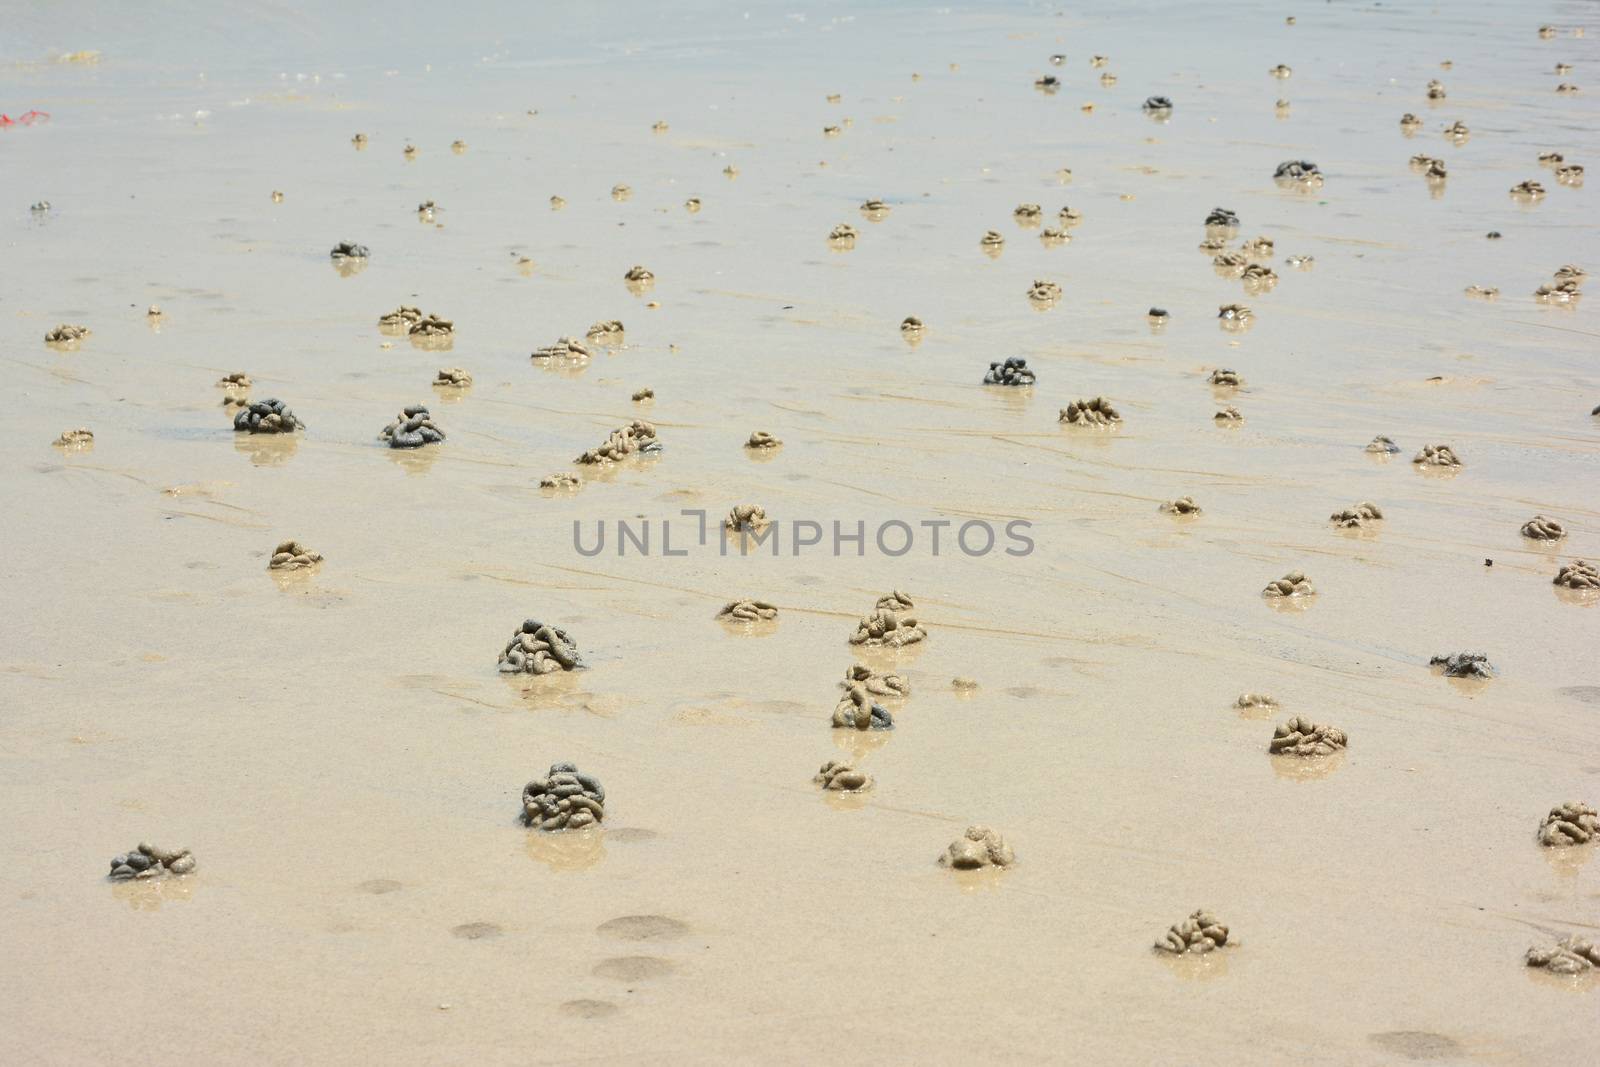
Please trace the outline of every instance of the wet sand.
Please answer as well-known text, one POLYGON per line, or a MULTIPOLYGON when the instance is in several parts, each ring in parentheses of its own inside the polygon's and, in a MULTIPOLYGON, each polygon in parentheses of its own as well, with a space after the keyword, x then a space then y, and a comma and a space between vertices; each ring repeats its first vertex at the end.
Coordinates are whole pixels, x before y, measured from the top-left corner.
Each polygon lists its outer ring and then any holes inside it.
POLYGON ((1248 1063, 1581 1062, 1592 1045, 1597 989, 1525 968, 1524 949, 1600 926, 1596 848, 1539 849, 1538 819, 1563 800, 1600 801, 1600 600, 1552 588, 1560 563, 1600 555, 1600 385, 1592 311, 1533 301, 1559 264, 1595 260, 1594 191, 1558 185, 1537 154, 1599 160, 1592 95, 1554 92, 1600 69, 1588 4, 1199 6, 1082 14, 1008 4, 942 10, 751 5, 382 17, 223 6, 201 16, 53 8, 0 45, 0 111, 46 110, 49 123, 0 131, 7 170, 0 356, 7 380, 0 745, 0 943, 15 979, 0 1011, 16 1063, 103 1062, 137 1033, 206 1062, 813 1062, 828 1048, 879 1060, 1248 1063), (1031 520, 1033 555, 789 556, 581 557, 571 526, 745 502, 782 521, 1031 520), (605 829, 587 836, 538 835, 518 823, 522 784, 567 760, 605 783, 605 829), (1195 249, 1216 204, 1276 242, 1277 288, 1248 296, 1195 249), (889 735, 829 729, 839 678, 858 660, 911 678, 889 735), (495 656, 524 617, 566 628, 591 669, 537 680, 497 676, 495 656), (309 424, 292 438, 236 436, 215 381, 240 369, 309 424), (898 653, 858 654, 846 640, 880 594, 908 590, 930 639, 898 653), (144 838, 193 849, 199 870, 178 880, 108 886, 103 864, 144 838), (1312 772, 1266 754, 1274 723, 1298 715, 1345 730, 1350 747, 1312 772), (1151 942, 1200 906, 1227 921, 1229 947, 1202 961, 1159 959, 1151 942), (1018 857, 1006 871, 948 872, 934 861, 972 823, 999 829, 1018 857), (598 473, 570 461, 640 416, 657 425, 662 454, 598 473), (617 318, 627 342, 560 373, 530 363, 531 351, 617 318), (456 323, 447 354, 380 333, 376 318, 403 303, 456 323), (426 404, 448 440, 413 453, 386 449, 377 431, 412 404, 426 404), (1010 217, 1019 202, 1083 212, 1068 245, 1048 246, 1010 217), (1429 656, 1481 650, 1500 672, 1490 683, 1441 679, 1429 656), (825 795, 810 779, 831 758, 872 774, 870 793, 825 795), (1058 425, 1068 402, 1104 395, 1123 416, 1113 430, 1058 425), (745 632, 715 618, 721 604, 748 597, 777 604, 780 618, 745 632), (1039 379, 1025 391, 980 386, 989 362, 1021 355, 1039 379), (1316 583, 1310 603, 1268 604, 1262 584, 1299 569, 1316 583), (1311 194, 1275 187, 1275 166, 1315 159, 1327 182, 1311 194), (308 571, 268 572, 273 546, 296 538, 325 558, 308 571), (1359 500, 1384 510, 1375 530, 1335 530, 1326 516, 1359 500), (1453 477, 1417 470, 1410 456, 1443 442, 1464 460, 1453 477), (339 240, 370 246, 366 268, 342 277, 327 256, 339 240), (1441 197, 1406 166, 1421 151, 1449 163, 1441 197), (1247 333, 1218 329, 1217 307, 1242 301, 1256 313, 1247 333), (1062 302, 1040 315, 1025 296, 1035 278, 1061 284, 1062 302), (67 352, 40 340, 60 322, 93 330, 67 352), (1518 534, 1535 513, 1567 527, 1554 544, 1518 534), (441 366, 471 372, 470 390, 433 390, 441 366), (1234 709, 1243 691, 1272 693, 1278 713, 1234 709), (50 446, 76 426, 94 430, 92 451, 50 446), (576 494, 538 488, 556 470, 585 478, 576 494), (100 49, 100 63, 51 63, 51 50, 100 49), (1529 206, 1506 191, 1533 177, 1549 191, 1529 206), (1176 519, 1157 505, 1188 494, 1204 511, 1176 519), (824 237, 847 220, 860 236, 841 254, 824 237), (1156 93, 1175 102, 1165 124, 1139 110, 1156 93), (622 278, 637 263, 657 277, 637 296, 622 278), (1213 367, 1239 370, 1239 390, 1205 384, 1213 367), (1362 451, 1376 433, 1401 444, 1387 460, 1362 451), (756 429, 783 448, 744 449, 756 429))

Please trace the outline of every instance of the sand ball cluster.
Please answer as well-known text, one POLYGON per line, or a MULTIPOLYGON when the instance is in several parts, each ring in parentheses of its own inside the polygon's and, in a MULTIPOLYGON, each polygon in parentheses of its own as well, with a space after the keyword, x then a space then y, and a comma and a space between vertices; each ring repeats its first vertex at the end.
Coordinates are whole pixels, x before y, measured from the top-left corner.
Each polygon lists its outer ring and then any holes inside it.
POLYGON ((1213 419, 1214 423, 1232 425, 1241 424, 1244 420, 1244 415, 1237 407, 1229 406, 1214 412, 1213 419))
POLYGON ((753 504, 738 504, 733 507, 725 518, 723 525, 728 531, 758 531, 769 526, 769 520, 762 506, 753 504))
POLYGON ((1221 276, 1237 277, 1241 274, 1248 262, 1248 258, 1243 251, 1224 251, 1213 257, 1213 266, 1221 276))
POLYGON ((927 637, 927 633, 908 612, 914 607, 912 599, 897 590, 878 599, 873 613, 860 619, 856 632, 850 637, 850 643, 870 647, 898 648, 920 642, 927 637))
POLYGON ((378 320, 379 328, 395 330, 403 329, 408 330, 412 325, 421 321, 424 316, 420 308, 405 305, 401 305, 394 310, 383 315, 378 320))
POLYGON ((996 831, 984 826, 975 825, 967 828, 963 836, 952 843, 940 856, 938 862, 942 866, 960 870, 974 870, 988 868, 1006 868, 1015 863, 1015 855, 1013 850, 996 831))
POLYGON ((1141 109, 1150 114, 1170 114, 1174 105, 1170 98, 1162 95, 1153 95, 1146 98, 1141 109))
POLYGON ((245 404, 234 416, 233 427, 236 432, 247 432, 251 434, 269 434, 292 433, 306 426, 281 400, 270 398, 265 400, 245 404))
POLYGON ((1364 448, 1367 453, 1386 455, 1398 454, 1401 450, 1400 446, 1390 438, 1379 434, 1364 448))
POLYGON ((1453 468, 1462 466, 1461 461, 1449 445, 1425 445, 1416 455, 1412 463, 1427 467, 1448 467, 1453 468))
POLYGON ((769 432, 757 430, 751 433, 744 446, 746 449, 759 450, 776 449, 782 445, 782 441, 769 432))
POLYGON ((1202 509, 1192 496, 1187 495, 1161 504, 1160 510, 1167 513, 1177 515, 1197 515, 1201 513, 1202 509))
POLYGON ((429 314, 410 324, 408 334, 414 338, 444 338, 453 335, 454 331, 453 321, 429 314))
POLYGON ((1217 318, 1223 329, 1235 332, 1247 329, 1254 321, 1254 313, 1252 309, 1242 304, 1231 303, 1219 306, 1217 318))
POLYGON ((1600 589, 1600 568, 1582 559, 1576 559, 1571 562, 1561 566, 1553 581, 1554 585, 1577 590, 1600 589))
POLYGON ((1536 515, 1522 525, 1520 532, 1523 537, 1534 540, 1545 541, 1553 541, 1563 539, 1566 535, 1566 531, 1563 525, 1559 522, 1541 515, 1536 515))
POLYGON ((1486 655, 1472 652, 1459 652, 1446 655, 1436 655, 1430 658, 1430 667, 1438 667, 1446 677, 1461 678, 1488 679, 1493 678, 1496 672, 1486 655))
POLYGON ((540 487, 545 489, 566 490, 575 490, 581 486, 582 481, 579 476, 566 472, 558 472, 540 479, 540 487))
POLYGON ((565 365, 570 365, 587 363, 591 357, 588 348, 582 343, 570 337, 563 336, 552 344, 535 350, 530 357, 534 361, 565 365))
POLYGON ((79 342, 90 335, 90 329, 82 325, 62 324, 52 329, 45 334, 44 339, 47 344, 64 345, 79 342))
POLYGON ((910 681, 900 674, 877 672, 862 664, 852 664, 845 672, 844 681, 840 684, 847 688, 851 685, 859 685, 871 695, 889 698, 904 698, 910 694, 910 681))
POLYGON ((1279 702, 1270 695, 1251 692, 1246 692, 1237 697, 1234 703, 1234 708, 1242 710, 1268 710, 1278 708, 1279 702))
POLYGON ((94 433, 89 428, 77 428, 63 431, 52 444, 66 450, 85 450, 92 447, 94 440, 94 433))
POLYGON ((1330 522, 1337 527, 1351 529, 1365 527, 1384 518, 1382 511, 1378 506, 1370 502, 1362 502, 1334 513, 1330 517, 1330 522))
POLYGON ((586 332, 586 339, 591 343, 603 346, 613 347, 623 345, 625 338, 625 328, 621 320, 600 320, 590 326, 586 332))
POLYGON ((585 666, 575 642, 564 630, 527 618, 502 651, 498 659, 498 671, 503 674, 517 674, 524 673, 538 675, 581 669, 585 666))
POLYGON ((1240 249, 1246 256, 1252 259, 1270 259, 1275 253, 1275 242, 1272 238, 1258 235, 1241 243, 1240 249))
POLYGON ((1526 954, 1527 966, 1541 968, 1561 976, 1574 976, 1586 974, 1600 967, 1600 948, 1591 941, 1572 935, 1546 948, 1530 947, 1526 954))
POLYGON ((1347 747, 1347 735, 1342 731, 1330 726, 1317 724, 1304 717, 1297 716, 1275 727, 1273 737, 1269 744, 1269 750, 1272 754, 1307 758, 1330 755, 1347 747))
POLYGON ((236 390, 249 390, 253 384, 252 380, 247 373, 240 371, 226 374, 215 383, 220 388, 236 390))
POLYGON ((143 880, 168 875, 179 876, 191 873, 196 868, 196 862, 189 849, 162 849, 148 843, 140 843, 134 850, 111 859, 108 877, 112 881, 143 880))
POLYGON ((1204 221, 1205 228, 1210 235, 1221 237, 1234 235, 1240 227, 1240 220, 1238 215, 1230 209, 1215 207, 1209 212, 1204 221))
POLYGON ((1120 414, 1104 396, 1097 396, 1090 399, 1073 401, 1059 411, 1058 421, 1065 424, 1084 426, 1107 427, 1122 422, 1120 414))
POLYGON ((1270 267, 1257 263, 1248 263, 1239 273, 1239 277, 1243 283, 1246 290, 1252 294, 1268 292, 1278 285, 1279 277, 1270 267))
POLYGON ((581 772, 572 763, 556 763, 551 765, 546 777, 533 779, 525 785, 522 795, 522 819, 526 826, 544 831, 577 830, 603 822, 605 791, 597 779, 581 772))
POLYGON ((912 616, 904 616, 887 609, 878 609, 873 613, 862 618, 857 629, 850 639, 850 643, 863 646, 898 648, 921 642, 928 635, 912 616))
POLYGON ((1283 577, 1268 583, 1262 590, 1262 595, 1271 598, 1307 597, 1315 594, 1316 590, 1303 572, 1297 570, 1289 572, 1283 577))
POLYGON ((1162 938, 1154 944, 1155 949, 1176 955, 1208 953, 1227 944, 1229 932, 1227 927, 1205 909, 1199 909, 1180 923, 1172 925, 1162 938))
POLYGON ((1600 813, 1588 805, 1580 802, 1571 801, 1551 809, 1541 823, 1538 833, 1539 844, 1548 847, 1566 847, 1588 843, 1600 834, 1600 813))
POLYGON ((428 408, 422 405, 412 405, 404 408, 394 421, 384 427, 379 436, 394 449, 413 449, 444 442, 445 435, 432 420, 428 408))
POLYGON ((844 691, 834 710, 831 721, 834 728, 865 730, 888 730, 894 727, 893 717, 885 707, 873 701, 864 686, 859 683, 847 682, 842 684, 844 691))
POLYGON ((1027 294, 1029 301, 1041 309, 1053 306, 1060 301, 1062 294, 1061 286, 1053 281, 1043 280, 1035 280, 1030 287, 1027 294))
POLYGON ((627 426, 614 430, 600 446, 583 453, 574 461, 580 464, 591 465, 618 462, 632 455, 658 453, 661 448, 654 425, 641 420, 635 420, 627 426))
POLYGON ((433 383, 436 387, 459 388, 469 388, 473 383, 472 375, 466 370, 460 367, 439 368, 433 383))
POLYGON ((717 617, 733 621, 744 622, 770 621, 778 618, 778 610, 776 606, 763 600, 743 599, 729 602, 722 607, 717 617))
POLYGON ((369 251, 366 246, 351 242, 338 242, 330 252, 330 257, 334 260, 365 259, 369 257, 369 251))
POLYGON ((298 570, 312 567, 321 562, 324 557, 294 540, 279 543, 270 557, 268 567, 272 570, 298 570))
POLYGON ((1316 163, 1308 160, 1289 160, 1279 164, 1273 173, 1274 180, 1280 184, 1300 186, 1306 188, 1320 188, 1325 180, 1316 163))
POLYGON ((1028 368, 1025 359, 1021 357, 1008 357, 1003 361, 991 362, 982 384, 1019 387, 1034 385, 1036 379, 1033 371, 1028 368))
POLYGON ((1239 388, 1242 384, 1242 378, 1235 370, 1224 368, 1217 368, 1212 370, 1207 379, 1208 384, 1221 388, 1239 388))
POLYGON ((842 792, 861 792, 871 789, 874 783, 872 777, 843 761, 829 761, 822 766, 813 781, 822 786, 823 790, 842 792))

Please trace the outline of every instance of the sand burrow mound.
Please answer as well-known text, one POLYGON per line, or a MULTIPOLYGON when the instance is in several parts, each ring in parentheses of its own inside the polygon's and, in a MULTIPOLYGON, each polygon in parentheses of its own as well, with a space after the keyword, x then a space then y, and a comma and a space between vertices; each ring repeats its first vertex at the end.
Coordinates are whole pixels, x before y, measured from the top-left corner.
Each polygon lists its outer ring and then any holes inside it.
POLYGON ((991 362, 982 384, 1017 387, 1030 386, 1035 384, 1036 378, 1034 372, 1027 367, 1026 360, 1021 357, 1008 357, 1003 361, 991 362))
POLYGON ((940 856, 939 865, 959 870, 972 870, 986 868, 1003 868, 1011 866, 1015 861, 1014 851, 997 832, 987 827, 974 825, 967 828, 963 836, 952 843, 940 856))
POLYGON ((1158 950, 1176 955, 1208 953, 1227 944, 1229 935, 1229 928, 1203 907, 1195 912, 1181 922, 1172 926, 1154 946, 1158 950))
POLYGON ((873 701, 864 686, 858 683, 848 683, 843 686, 845 691, 832 714, 832 724, 833 728, 864 730, 889 730, 894 728, 893 717, 887 709, 873 701))
POLYGON ((1532 947, 1526 953, 1527 966, 1545 969, 1559 975, 1570 976, 1585 974, 1600 967, 1600 947, 1588 940, 1572 935, 1546 948, 1532 947))
POLYGON ((771 621, 778 617, 778 610, 776 606, 767 602, 753 599, 744 599, 728 602, 718 613, 718 618, 739 622, 771 621))
POLYGON ((384 427, 379 436, 393 449, 412 449, 443 442, 445 435, 432 420, 428 408, 421 405, 406 406, 394 420, 384 427))
POLYGON ((503 674, 515 674, 524 673, 538 675, 581 669, 585 667, 575 642, 564 630, 533 619, 526 619, 498 657, 498 671, 503 674))
POLYGON ((146 843, 140 843, 135 849, 111 859, 108 878, 114 881, 121 881, 137 879, 144 880, 166 875, 181 876, 192 872, 196 866, 195 859, 188 848, 168 850, 146 843))
POLYGON ((1439 667, 1446 677, 1488 679, 1494 677, 1496 672, 1486 655, 1472 652, 1459 652, 1447 655, 1436 655, 1430 658, 1430 667, 1439 667))
POLYGON ((524 788, 522 796, 522 819, 526 826, 544 831, 579 829, 603 822, 605 792, 598 780, 577 770, 572 763, 556 763, 551 765, 546 777, 533 779, 524 788))
POLYGON ((1276 726, 1268 749, 1272 754, 1305 758, 1320 757, 1329 755, 1347 748, 1347 735, 1342 731, 1330 726, 1314 723, 1305 717, 1298 716, 1276 726))
POLYGON ((654 425, 641 420, 635 420, 627 426, 614 430, 600 446, 585 452, 574 461, 580 464, 591 465, 618 462, 631 455, 651 455, 659 452, 661 448, 654 425))
POLYGON ((269 560, 269 570, 298 570, 312 567, 321 562, 323 557, 295 540, 289 540, 278 544, 269 560))
POLYGON ((821 785, 824 790, 842 792, 861 792, 871 789, 874 783, 872 777, 843 761, 829 761, 822 766, 812 780, 821 785))
POLYGON ((265 400, 252 402, 244 406, 235 414, 233 425, 235 431, 253 434, 268 434, 291 433, 305 428, 305 424, 279 399, 271 398, 265 400))
POLYGON ((1540 844, 1547 847, 1566 847, 1587 843, 1600 834, 1600 815, 1589 805, 1574 800, 1551 809, 1540 824, 1538 839, 1540 844))

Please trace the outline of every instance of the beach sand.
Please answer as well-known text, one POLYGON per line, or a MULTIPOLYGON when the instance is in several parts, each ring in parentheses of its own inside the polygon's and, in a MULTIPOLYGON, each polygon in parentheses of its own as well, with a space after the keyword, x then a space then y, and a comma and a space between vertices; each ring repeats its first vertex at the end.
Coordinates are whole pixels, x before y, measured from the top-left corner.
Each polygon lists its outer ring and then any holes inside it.
POLYGON ((1058 14, 1050 5, 635 4, 443 11, 417 4, 107 12, 76 2, 29 14, 0 47, 0 111, 48 111, 49 122, 5 129, 0 358, 6 381, 0 648, 0 943, 12 977, 0 1008, 11 1064, 88 1063, 153 1052, 213 1063, 944 1062, 1579 1063, 1594 1044, 1595 987, 1526 968, 1526 948, 1600 927, 1596 848, 1540 849, 1538 819, 1569 798, 1600 804, 1600 600, 1551 586, 1560 563, 1600 555, 1600 371, 1590 310, 1533 301, 1561 263, 1595 264, 1594 192, 1558 185, 1539 152, 1598 162, 1592 95, 1555 93, 1600 69, 1586 3, 1443 5, 1144 4, 1058 14), (780 522, 1031 521, 1032 554, 911 551, 735 555, 579 554, 572 524, 722 514, 749 501, 780 522), (516 821, 523 783, 568 760, 606 785, 601 832, 542 836, 516 821), (1276 288, 1251 296, 1196 249, 1217 204, 1275 243, 1276 288), (912 680, 891 734, 828 729, 844 669, 860 660, 912 680), (590 669, 536 680, 499 677, 494 658, 525 616, 571 632, 590 669), (235 435, 215 380, 240 369, 308 423, 292 438, 235 435), (880 594, 910 592, 927 642, 862 656, 846 640, 880 594), (194 849, 194 875, 109 886, 102 864, 144 839, 194 849), (1274 724, 1297 714, 1347 732, 1348 752, 1308 764, 1267 755, 1274 724), (1200 906, 1230 925, 1230 947, 1202 960, 1159 958, 1151 943, 1200 906), (971 823, 996 827, 1018 855, 1007 871, 948 872, 934 861, 971 823), (662 453, 597 472, 571 462, 637 417, 657 426, 662 453), (627 340, 557 374, 528 354, 612 318, 627 340), (448 439, 419 453, 386 450, 377 433, 409 404, 426 404, 448 439), (398 303, 454 321, 448 353, 375 326, 398 303), (1083 212, 1068 244, 1049 246, 1010 217, 1020 202, 1083 212), (859 797, 822 793, 811 777, 830 759, 851 760, 877 780, 859 797), (1500 671, 1489 683, 1441 679, 1430 656, 1481 650, 1500 671), (1103 394, 1123 416, 1115 429, 1058 425, 1058 408, 1103 394), (1027 391, 980 386, 989 362, 1021 355, 1039 378, 1027 391), (1261 587, 1295 569, 1316 584, 1307 607, 1274 608, 1261 587), (750 596, 781 611, 747 632, 715 618, 722 603, 750 596), (294 538, 325 557, 314 569, 268 572, 273 546, 294 538), (1313 159, 1327 180, 1311 193, 1276 187, 1276 165, 1313 159), (1384 510, 1372 530, 1336 530, 1326 516, 1365 500, 1384 510), (1424 444, 1450 444, 1464 466, 1441 476, 1411 464, 1424 444), (327 258, 339 240, 370 246, 366 268, 345 278, 327 258), (1441 196, 1406 165, 1419 152, 1448 161, 1441 196), (1239 301, 1256 313, 1248 332, 1219 330, 1217 307, 1239 301), (1518 535, 1535 513, 1566 525, 1555 544, 1518 535), (1059 283, 1062 301, 1041 314, 1026 299, 1034 279, 1059 283), (93 330, 68 351, 41 341, 60 322, 93 330), (1274 694, 1278 714, 1233 708, 1243 691, 1274 694), (94 430, 92 451, 50 447, 76 426, 94 430), (434 390, 444 366, 470 371, 470 390, 434 390), (538 488, 556 470, 585 478, 576 493, 538 488), (1507 189, 1532 177, 1548 195, 1519 205, 1507 189), (1186 494, 1204 511, 1178 519, 1157 506, 1186 494), (1140 112, 1149 94, 1173 98, 1169 122, 1140 112), (783 439, 770 455, 741 447, 756 429, 783 439), (639 263, 656 281, 636 296, 623 275, 639 263), (1239 371, 1239 390, 1206 384, 1217 366, 1239 371), (1362 451, 1380 433, 1403 450, 1385 459, 1362 451), (842 222, 859 232, 843 253, 826 236, 842 222))

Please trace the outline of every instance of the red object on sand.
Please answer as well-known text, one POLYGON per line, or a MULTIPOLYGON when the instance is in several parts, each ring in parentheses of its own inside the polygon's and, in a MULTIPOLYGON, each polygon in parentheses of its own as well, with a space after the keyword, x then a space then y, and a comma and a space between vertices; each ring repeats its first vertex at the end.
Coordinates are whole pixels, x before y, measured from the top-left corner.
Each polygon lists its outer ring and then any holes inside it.
POLYGON ((6 114, 0 113, 0 127, 6 127, 19 124, 24 125, 32 125, 36 123, 49 121, 51 117, 49 113, 36 110, 31 110, 14 119, 6 114))

